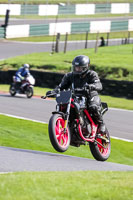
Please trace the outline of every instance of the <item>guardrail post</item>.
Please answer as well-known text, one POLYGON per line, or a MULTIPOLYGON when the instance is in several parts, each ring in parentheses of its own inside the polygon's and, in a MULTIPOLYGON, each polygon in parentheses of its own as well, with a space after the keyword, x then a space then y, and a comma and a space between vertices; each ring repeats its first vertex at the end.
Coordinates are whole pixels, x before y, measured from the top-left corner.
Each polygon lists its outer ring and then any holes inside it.
POLYGON ((87 49, 88 43, 88 32, 87 30, 86 34, 85 47, 85 49, 87 49))
POLYGON ((98 47, 98 42, 99 36, 99 32, 97 32, 96 39, 95 49, 95 53, 97 53, 98 47))
POLYGON ((130 44, 130 32, 128 30, 128 44, 130 44))
POLYGON ((106 46, 110 45, 109 44, 109 37, 110 33, 108 31, 107 36, 107 41, 106 46))
POLYGON ((65 54, 66 52, 67 46, 68 34, 67 32, 65 38, 65 39, 64 52, 65 54))
POLYGON ((56 40, 55 52, 58 53, 59 51, 59 43, 60 37, 60 33, 57 33, 56 40))

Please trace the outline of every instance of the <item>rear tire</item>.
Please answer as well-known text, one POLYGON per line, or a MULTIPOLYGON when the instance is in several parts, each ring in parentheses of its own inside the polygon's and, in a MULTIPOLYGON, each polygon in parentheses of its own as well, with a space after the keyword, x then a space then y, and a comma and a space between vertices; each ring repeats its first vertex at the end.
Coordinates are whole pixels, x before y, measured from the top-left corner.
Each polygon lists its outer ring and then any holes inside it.
POLYGON ((33 95, 33 88, 31 87, 27 87, 26 92, 27 98, 31 98, 33 95))
MULTIPOLYGON (((106 130, 105 137, 110 141, 108 142, 107 142, 104 140, 97 137, 96 140, 97 141, 100 143, 99 145, 97 142, 92 143, 90 142, 89 144, 91 152, 94 158, 99 161, 105 161, 109 158, 111 150, 111 143, 109 133, 107 127, 106 130), (100 146, 100 145, 101 144, 105 147, 100 146)), ((103 136, 102 133, 101 136, 103 136)))
POLYGON ((49 121, 49 128, 48 126, 49 132, 49 137, 52 145, 55 149, 56 150, 59 152, 65 152, 68 148, 70 144, 70 130, 68 126, 67 129, 66 133, 63 132, 65 123, 65 121, 61 115, 59 114, 53 114, 49 121))

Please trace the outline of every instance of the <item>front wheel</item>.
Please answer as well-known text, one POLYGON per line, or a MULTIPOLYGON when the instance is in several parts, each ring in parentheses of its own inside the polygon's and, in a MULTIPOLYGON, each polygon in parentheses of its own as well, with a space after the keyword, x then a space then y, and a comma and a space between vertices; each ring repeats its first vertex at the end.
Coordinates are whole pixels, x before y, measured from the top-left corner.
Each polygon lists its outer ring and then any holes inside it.
POLYGON ((9 89, 9 92, 11 96, 15 96, 16 92, 15 85, 13 84, 12 83, 9 89))
POLYGON ((65 133, 64 130, 65 121, 61 115, 59 114, 53 114, 49 121, 49 137, 52 145, 55 149, 56 150, 59 152, 65 152, 68 148, 70 144, 70 130, 68 126, 65 133))
POLYGON ((26 92, 25 92, 27 96, 27 98, 31 98, 33 95, 33 88, 31 87, 27 87, 26 92))
POLYGON ((99 161, 104 161, 108 159, 110 155, 111 149, 111 145, 109 133, 107 127, 106 130, 104 134, 97 134, 95 142, 93 143, 90 142, 89 144, 91 152, 94 158, 99 161))

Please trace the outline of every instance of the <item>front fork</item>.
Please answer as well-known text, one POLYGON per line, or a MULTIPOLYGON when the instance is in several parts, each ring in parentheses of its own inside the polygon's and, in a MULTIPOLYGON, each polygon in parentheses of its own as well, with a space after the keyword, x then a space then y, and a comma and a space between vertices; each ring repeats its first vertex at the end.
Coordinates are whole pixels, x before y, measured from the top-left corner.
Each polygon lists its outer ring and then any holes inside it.
POLYGON ((67 110, 65 115, 65 119, 64 132, 68 131, 67 130, 68 122, 70 113, 71 99, 70 97, 69 102, 67 106, 67 110))

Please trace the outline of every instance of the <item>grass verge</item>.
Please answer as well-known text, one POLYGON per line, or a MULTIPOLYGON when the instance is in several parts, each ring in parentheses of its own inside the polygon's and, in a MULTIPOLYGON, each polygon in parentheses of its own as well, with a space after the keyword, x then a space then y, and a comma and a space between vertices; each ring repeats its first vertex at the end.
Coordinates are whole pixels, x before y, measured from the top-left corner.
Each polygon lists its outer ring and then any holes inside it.
MULTIPOLYGON (((19 4, 26 4, 24 3, 33 4, 48 4, 46 3, 52 4, 56 4, 60 3, 60 1, 61 0, 47 0, 49 1, 39 0, 37 1, 35 0, 14 0, 10 3, 18 3, 18 1, 19 1, 19 4)), ((85 0, 70 0, 72 1, 67 0, 63 0, 61 1, 63 3, 67 3, 65 4, 70 3, 74 4, 79 3, 87 3, 87 1, 85 0)), ((89 0, 89 3, 101 3, 101 0, 89 0)), ((116 2, 114 3, 119 2, 124 2, 125 4, 125 0, 109 0, 111 1, 108 3, 116 2)), ((0 0, 0 3, 9 3, 9 0, 0 0)), ((106 0, 102 0, 103 3, 107 3, 107 2, 106 0)), ((133 2, 133 0, 129 0, 126 2, 133 2)))
POLYGON ((81 172, 82 171, 78 172, 26 172, 0 175, 0 188, 1 200, 13 200, 11 199, 20 200, 30 200, 28 199, 36 200, 40 200, 44 199, 49 200, 80 200, 84 199, 89 200, 116 200, 114 199, 121 200, 129 200, 133 199, 133 186, 132 182, 133 178, 133 172, 101 172, 87 171, 81 172))
MULTIPOLYGON (((49 140, 48 133, 48 125, 30 121, 28 121, 20 119, 15 119, 11 117, 0 115, 0 146, 5 146, 24 149, 38 150, 41 151, 57 153, 53 148, 49 140)), ((130 143, 128 142, 111 139, 111 143, 112 149, 110 158, 107 161, 112 162, 124 164, 133 165, 133 157, 132 153, 133 151, 133 147, 132 142, 130 143)), ((70 146, 69 149, 63 154, 93 159, 93 157, 90 152, 88 144, 87 146, 82 146, 78 148, 70 146)))
MULTIPOLYGON (((125 14, 120 14, 104 13, 96 13, 92 15, 83 15, 67 14, 60 14, 58 15, 58 19, 65 19, 65 21, 71 21, 72 17, 74 19, 81 19, 79 20, 83 19, 83 22, 85 18, 89 18, 89 20, 94 19, 94 18, 97 19, 101 18, 101 20, 106 17, 107 18, 112 18, 110 17, 114 18, 117 17, 117 18, 121 17, 125 17, 125 14)), ((21 19, 33 19, 37 20, 38 19, 42 19, 42 23, 43 25, 45 22, 43 20, 51 19, 55 20, 56 19, 56 15, 41 16, 37 14, 25 14, 21 15, 10 15, 10 18, 21 19)), ((133 15, 131 12, 130 13, 126 13, 126 16, 125 21, 127 17, 132 17, 133 15)), ((4 15, 0 15, 0 17, 4 18, 4 15)))
POLYGON ((129 45, 112 46, 106 47, 101 47, 99 48, 97 53, 94 52, 94 49, 84 49, 80 50, 70 51, 65 54, 63 52, 57 53, 51 55, 51 54, 47 52, 39 53, 28 54, 23 56, 19 56, 1 61, 0 62, 0 69, 3 70, 13 69, 17 69, 24 63, 29 63, 31 67, 31 69, 34 69, 43 71, 47 71, 65 73, 70 71, 71 69, 71 63, 74 57, 81 54, 84 54, 90 57, 91 63, 91 68, 97 71, 101 79, 102 78, 111 79, 132 81, 133 79, 133 68, 132 66, 133 48, 131 44, 129 45))
MULTIPOLYGON (((17 41, 34 42, 46 42, 51 41, 52 43, 53 39, 53 36, 30 36, 32 37, 27 37, 17 38, 7 39, 13 41, 17 41)), ((123 39, 128 38, 128 36, 129 32, 125 31, 121 32, 110 32, 109 37, 109 39, 114 39, 119 38, 123 39)), ((75 41, 82 40, 86 40, 86 34, 84 33, 82 34, 69 34, 68 37, 68 41, 75 41)), ((96 40, 97 38, 97 34, 90 33, 89 35, 88 33, 88 40, 96 40)), ((104 37, 106 40, 107 36, 107 33, 99 33, 99 39, 101 36, 104 37)), ((61 35, 60 37, 60 41, 65 41, 65 37, 66 37, 65 35, 61 35)), ((133 36, 133 32, 130 32, 130 38, 132 38, 133 36)))

